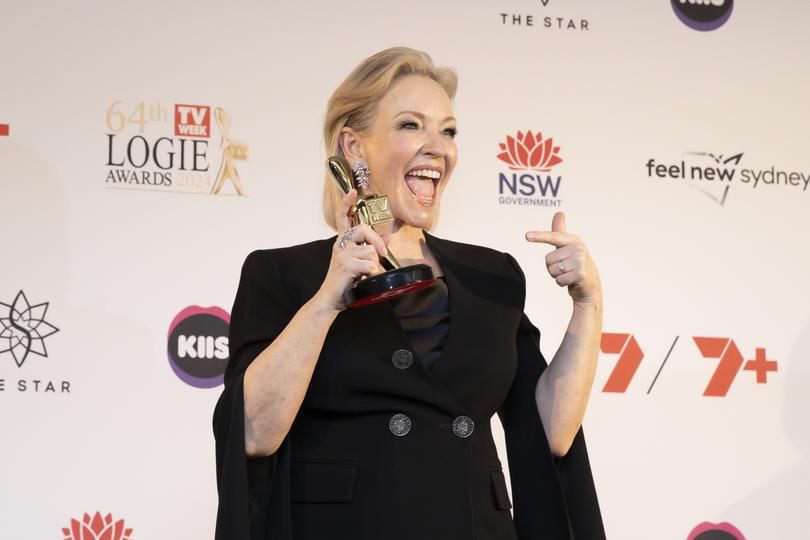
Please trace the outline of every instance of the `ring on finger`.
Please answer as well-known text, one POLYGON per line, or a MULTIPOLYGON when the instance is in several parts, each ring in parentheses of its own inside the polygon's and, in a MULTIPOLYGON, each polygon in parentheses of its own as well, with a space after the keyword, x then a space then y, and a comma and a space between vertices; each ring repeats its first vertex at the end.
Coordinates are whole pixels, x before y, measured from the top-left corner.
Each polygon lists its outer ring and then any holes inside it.
POLYGON ((338 246, 341 248, 345 248, 347 244, 351 239, 356 229, 356 226, 352 226, 343 233, 341 235, 338 241, 338 246))
POLYGON ((562 261, 559 261, 558 266, 560 273, 564 273, 565 271, 565 267, 564 260, 560 260, 562 261))

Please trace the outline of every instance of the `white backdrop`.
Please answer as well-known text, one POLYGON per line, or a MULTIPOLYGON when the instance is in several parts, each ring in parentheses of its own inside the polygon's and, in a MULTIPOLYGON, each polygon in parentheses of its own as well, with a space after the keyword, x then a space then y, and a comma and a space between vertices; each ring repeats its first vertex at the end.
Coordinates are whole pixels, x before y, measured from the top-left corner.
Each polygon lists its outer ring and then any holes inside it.
POLYGON ((71 521, 100 513, 122 521, 120 539, 212 538, 216 503, 211 413, 221 387, 198 388, 177 377, 167 357, 167 338, 173 319, 189 306, 230 308, 243 259, 252 249, 293 244, 330 235, 319 214, 324 151, 320 135, 325 103, 332 90, 361 59, 389 45, 410 45, 457 69, 460 161, 444 199, 437 235, 509 251, 529 276, 528 314, 543 331, 543 353, 552 357, 570 315, 570 300, 544 272, 545 248, 523 241, 525 230, 549 228, 554 211, 566 211, 569 229, 583 237, 601 271, 605 295, 605 333, 632 335, 644 356, 624 392, 602 391, 620 356, 606 343, 584 425, 609 539, 685 539, 702 523, 732 523, 747 539, 810 538, 804 511, 810 502, 810 428, 807 423, 810 340, 810 283, 808 160, 810 5, 792 0, 735 3, 728 22, 711 32, 694 31, 676 17, 670 0, 441 2, 28 2, 2 1, 0 23, 0 224, 3 234, 0 274, 0 350, 7 349, 22 324, 32 338, 50 328, 24 319, 43 319, 59 331, 31 343, 25 358, 0 351, 0 421, 1 430, 0 537, 18 539, 70 538, 71 521), (514 171, 498 157, 500 144, 529 130, 552 140, 562 161, 546 171, 514 171), (693 338, 731 338, 745 363, 760 349, 777 365, 762 384, 728 349, 723 396, 703 396, 719 360, 704 357, 693 338), (231 114, 230 136, 247 146, 247 159, 233 160, 247 196, 237 196, 230 180, 218 195, 209 194, 223 156, 217 107, 231 114), (559 179, 557 197, 499 193, 499 174, 559 179), (210 137, 184 137, 174 132, 175 105, 206 107, 210 137), (143 144, 158 148, 159 164, 109 166, 109 135, 117 163, 131 140, 136 163, 143 144), (117 176, 171 171, 172 186, 107 182, 117 176), (696 166, 734 171, 732 181, 678 178, 682 160, 687 174, 696 166), (195 152, 184 139, 198 142, 201 174, 180 170, 180 143, 187 161, 195 152), (9 314, 19 290, 37 309, 9 314), (502 204, 500 196, 521 197, 524 204, 502 204), (175 162, 166 167, 171 144, 175 162))

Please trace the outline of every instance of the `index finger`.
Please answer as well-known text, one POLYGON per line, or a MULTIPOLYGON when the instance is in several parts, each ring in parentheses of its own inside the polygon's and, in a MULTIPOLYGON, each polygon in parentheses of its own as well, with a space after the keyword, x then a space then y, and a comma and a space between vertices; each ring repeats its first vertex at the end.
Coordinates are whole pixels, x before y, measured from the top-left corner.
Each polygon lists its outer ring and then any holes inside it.
POLYGON ((525 234, 526 241, 537 243, 544 243, 552 245, 558 248, 574 242, 576 237, 573 235, 567 233, 555 231, 530 231, 525 234))
POLYGON ((340 233, 345 231, 351 226, 351 222, 349 218, 349 213, 352 206, 356 202, 357 192, 355 189, 351 189, 341 200, 335 214, 335 221, 337 232, 340 233))

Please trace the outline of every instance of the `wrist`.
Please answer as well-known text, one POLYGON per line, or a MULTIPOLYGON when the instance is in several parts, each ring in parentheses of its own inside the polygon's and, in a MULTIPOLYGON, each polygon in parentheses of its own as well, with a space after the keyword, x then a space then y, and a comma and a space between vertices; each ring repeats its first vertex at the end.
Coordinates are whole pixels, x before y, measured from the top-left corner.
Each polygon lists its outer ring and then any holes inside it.
POLYGON ((602 307, 602 299, 601 294, 597 295, 594 295, 587 298, 578 299, 574 299, 573 302, 574 308, 579 310, 588 311, 593 310, 600 311, 602 307))
POLYGON ((338 307, 319 290, 303 307, 314 317, 328 319, 330 323, 342 310, 338 307))

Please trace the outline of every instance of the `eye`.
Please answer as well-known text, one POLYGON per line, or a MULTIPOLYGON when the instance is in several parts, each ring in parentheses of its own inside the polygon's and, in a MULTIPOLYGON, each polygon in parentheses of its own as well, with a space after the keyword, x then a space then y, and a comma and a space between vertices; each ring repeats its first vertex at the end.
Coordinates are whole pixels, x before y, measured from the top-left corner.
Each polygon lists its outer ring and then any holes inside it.
POLYGON ((414 121, 409 120, 401 123, 400 126, 401 129, 419 129, 419 127, 418 123, 414 121))
POLYGON ((455 138, 457 134, 457 128, 451 127, 444 129, 443 133, 451 138, 455 138))

